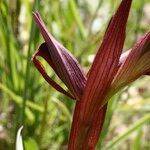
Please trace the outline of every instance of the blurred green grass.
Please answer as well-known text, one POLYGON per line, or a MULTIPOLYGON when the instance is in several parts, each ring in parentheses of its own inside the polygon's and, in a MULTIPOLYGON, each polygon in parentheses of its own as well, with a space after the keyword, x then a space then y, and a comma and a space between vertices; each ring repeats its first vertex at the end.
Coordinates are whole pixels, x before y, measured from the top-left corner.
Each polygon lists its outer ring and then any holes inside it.
MULTIPOLYGON (((32 11, 39 11, 49 30, 54 36, 58 40, 74 54, 86 71, 90 66, 91 58, 95 53, 98 47, 110 18, 121 0, 96 0, 92 2, 89 0, 47 0, 43 1, 37 0, 1 0, 0 3, 0 85, 0 150, 6 149, 10 150, 14 149, 16 133, 19 127, 24 124, 23 135, 24 144, 26 150, 50 149, 55 150, 65 149, 69 132, 74 104, 70 99, 60 94, 49 86, 43 79, 34 67, 31 61, 32 55, 43 40, 32 18, 32 11)), ((97 149, 113 149, 112 144, 115 149, 126 150, 131 149, 133 150, 150 149, 149 141, 150 137, 149 133, 150 129, 150 93, 149 95, 150 88, 147 83, 150 82, 150 79, 144 77, 125 89, 111 100, 109 106, 103 134, 101 136, 103 142, 99 142, 97 149), (143 119, 142 121, 138 119, 143 119)), ((134 0, 133 3, 127 27, 127 36, 124 48, 126 50, 132 46, 138 38, 150 29, 150 16, 148 12, 150 11, 150 0, 136 1, 134 0)), ((42 63, 48 68, 48 72, 54 80, 57 79, 55 75, 45 62, 42 63)))

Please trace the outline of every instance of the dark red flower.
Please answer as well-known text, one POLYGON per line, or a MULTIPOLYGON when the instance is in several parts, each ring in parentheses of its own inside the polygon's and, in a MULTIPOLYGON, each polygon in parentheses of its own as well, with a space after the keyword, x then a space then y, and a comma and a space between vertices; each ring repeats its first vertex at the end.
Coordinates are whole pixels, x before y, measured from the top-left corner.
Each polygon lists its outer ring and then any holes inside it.
POLYGON ((107 108, 107 103, 110 98, 119 90, 128 84, 132 82, 138 78, 142 75, 150 75, 150 33, 147 33, 135 46, 125 53, 121 55, 124 43, 125 38, 126 26, 127 21, 132 0, 122 0, 121 4, 115 14, 112 18, 108 26, 104 36, 103 40, 99 49, 98 50, 93 63, 89 72, 87 78, 83 75, 82 69, 75 58, 59 43, 54 38, 47 30, 39 14, 37 13, 33 13, 34 18, 42 34, 45 41, 39 48, 37 52, 33 56, 33 62, 46 81, 56 89, 62 93, 72 98, 77 100, 72 125, 68 146, 68 150, 78 150, 82 149, 86 150, 90 149, 90 150, 94 149, 98 140, 102 127, 104 121, 105 115, 107 108), (37 57, 40 56, 44 58, 52 68, 57 75, 65 84, 68 88, 71 93, 67 92, 48 76, 44 68, 37 57))

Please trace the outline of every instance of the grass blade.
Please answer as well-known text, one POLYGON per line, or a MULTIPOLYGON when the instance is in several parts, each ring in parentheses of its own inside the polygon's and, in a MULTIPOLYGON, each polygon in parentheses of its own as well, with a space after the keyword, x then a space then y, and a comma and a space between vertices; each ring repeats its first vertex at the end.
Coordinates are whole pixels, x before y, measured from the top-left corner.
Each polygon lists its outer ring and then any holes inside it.
POLYGON ((120 144, 125 140, 130 137, 131 133, 135 131, 139 128, 145 124, 150 121, 150 114, 145 115, 143 118, 142 118, 139 120, 134 124, 129 127, 127 131, 117 137, 109 143, 108 144, 105 149, 109 150, 110 149, 111 149, 116 146, 120 144))

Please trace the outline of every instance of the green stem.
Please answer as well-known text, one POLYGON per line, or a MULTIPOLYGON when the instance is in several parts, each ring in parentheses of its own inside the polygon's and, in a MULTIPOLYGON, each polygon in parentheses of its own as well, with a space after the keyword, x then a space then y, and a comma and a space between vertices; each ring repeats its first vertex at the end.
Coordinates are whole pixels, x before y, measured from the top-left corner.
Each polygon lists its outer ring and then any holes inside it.
MULTIPOLYGON (((31 52, 30 54, 31 48, 31 42, 32 36, 30 36, 30 41, 29 39, 30 43, 29 41, 29 47, 27 57, 27 62, 26 67, 25 78, 24 82, 25 80, 24 84, 23 99, 22 107, 21 116, 21 123, 23 126, 24 123, 25 114, 24 116, 25 113, 26 101, 27 97, 27 93, 28 83, 29 75, 30 71, 29 73, 30 65, 29 67, 30 61, 31 56, 30 58, 31 52)), ((33 21, 31 27, 31 32, 32 34, 30 35, 33 35, 33 21)))
POLYGON ((84 26, 79 13, 75 2, 74 0, 69 0, 69 4, 73 15, 77 24, 79 27, 80 32, 83 39, 86 40, 87 38, 86 32, 84 28, 84 26))
POLYGON ((93 22, 97 16, 98 12, 102 5, 103 4, 103 0, 100 0, 93 15, 90 22, 89 28, 88 37, 90 37, 92 32, 92 26, 93 22))
MULTIPOLYGON (((35 32, 35 28, 33 20, 32 19, 31 27, 29 43, 27 58, 27 61, 25 75, 24 85, 23 98, 22 109, 20 119, 20 125, 23 125, 24 124, 25 116, 25 111, 27 98, 27 94, 28 84, 30 74, 30 70, 31 54, 31 45, 33 41, 35 32)), ((39 0, 36 0, 34 5, 33 6, 33 10, 38 6, 39 0)))
POLYGON ((39 136, 38 141, 39 139, 39 145, 41 145, 44 133, 46 124, 46 119, 47 121, 46 117, 47 119, 48 109, 48 100, 49 94, 46 93, 45 99, 44 102, 44 111, 42 117, 41 127, 39 136))

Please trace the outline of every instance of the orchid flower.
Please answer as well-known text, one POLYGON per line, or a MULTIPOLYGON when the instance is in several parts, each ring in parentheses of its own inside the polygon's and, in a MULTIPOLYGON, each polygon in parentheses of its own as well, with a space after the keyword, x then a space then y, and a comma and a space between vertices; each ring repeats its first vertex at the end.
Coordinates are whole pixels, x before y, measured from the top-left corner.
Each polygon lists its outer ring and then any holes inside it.
POLYGON ((35 66, 48 83, 57 90, 75 100, 77 100, 76 103, 73 119, 71 131, 68 144, 68 150, 91 150, 95 149, 99 136, 101 132, 106 113, 108 100, 121 89, 137 79, 141 76, 150 74, 150 32, 148 33, 135 44, 135 46, 128 51, 122 54, 121 55, 125 39, 126 25, 132 1, 133 0, 122 0, 122 1, 115 14, 111 19, 106 31, 100 47, 99 48, 87 76, 84 75, 82 68, 77 61, 69 51, 60 44, 47 30, 45 25, 40 16, 37 12, 33 13, 34 18, 37 25, 45 41, 39 48, 37 52, 34 54, 32 59, 35 66), (68 88, 69 92, 65 90, 59 85, 49 77, 41 63, 38 58, 38 56, 43 57, 48 63, 57 75, 63 82, 68 88))

